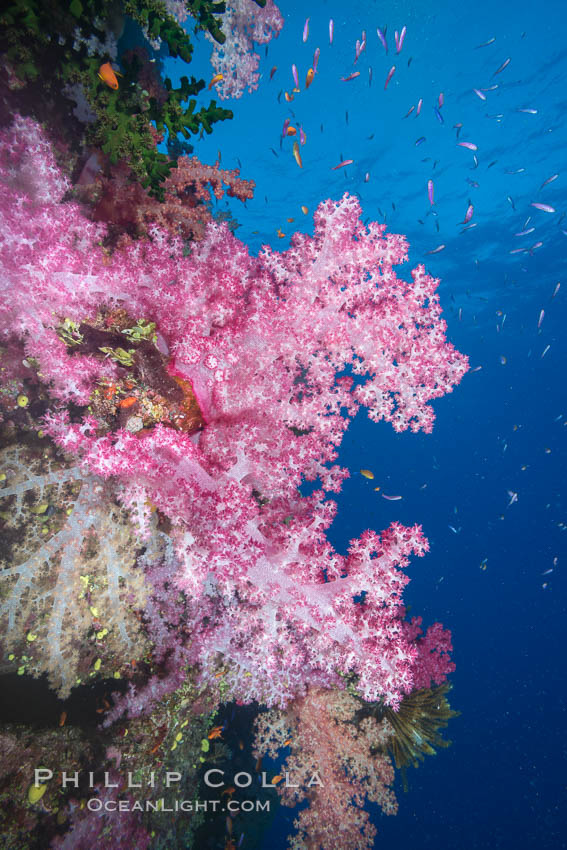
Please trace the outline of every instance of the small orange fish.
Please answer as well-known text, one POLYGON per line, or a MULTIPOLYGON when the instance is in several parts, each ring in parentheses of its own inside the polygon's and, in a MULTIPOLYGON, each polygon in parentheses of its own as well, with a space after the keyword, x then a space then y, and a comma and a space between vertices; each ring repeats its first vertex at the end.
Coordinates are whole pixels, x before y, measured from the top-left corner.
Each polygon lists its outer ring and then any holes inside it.
POLYGON ((287 136, 295 136, 296 134, 296 128, 291 126, 288 126, 287 129, 286 134, 287 132, 287 136))
POLYGON ((371 471, 367 469, 360 469, 360 474, 364 477, 370 480, 374 479, 374 473, 371 471))
POLYGON ((277 236, 280 238, 285 238, 285 233, 280 229, 282 228, 278 228, 277 231, 277 236))
POLYGON ((302 204, 301 209, 304 215, 307 215, 309 211, 307 206, 303 205, 302 204))
POLYGON ((287 221, 290 223, 294 222, 294 218, 287 218, 287 221))
POLYGON ((212 728, 208 735, 208 739, 211 740, 222 737, 223 726, 221 724, 220 726, 216 726, 212 728))
POLYGON ((275 785, 279 783, 283 778, 283 776, 279 774, 275 776, 274 776, 272 780, 271 779, 271 784, 275 785))
POLYGON ((134 396, 130 396, 123 399, 118 403, 118 407, 122 409, 127 409, 133 406, 138 400, 138 398, 134 396))
POLYGON ((286 102, 290 102, 294 100, 293 95, 290 95, 286 90, 284 94, 286 102))
POLYGON ((255 767, 255 772, 260 773, 260 772, 262 768, 263 757, 261 756, 257 759, 255 767))
POLYGON ((292 739, 290 738, 284 742, 283 746, 287 746, 290 745, 292 739))
POLYGON ((306 80, 305 87, 308 88, 311 84, 314 78, 315 74, 315 72, 313 68, 309 68, 306 76, 306 80))
POLYGON ((216 73, 212 78, 209 84, 208 89, 209 90, 211 89, 213 85, 215 85, 219 82, 221 82, 224 78, 223 74, 221 73, 216 73))
POLYGON ((110 63, 106 62, 100 66, 97 76, 112 89, 118 90, 119 86, 117 75, 122 76, 119 72, 115 72, 110 63))
POLYGON ((59 722, 59 726, 61 727, 64 726, 67 716, 67 712, 65 711, 63 711, 60 716, 59 722))
POLYGON ((299 145, 297 141, 294 141, 293 147, 293 151, 294 157, 299 167, 302 168, 302 161, 300 153, 299 145))
POLYGON ((223 790, 221 794, 221 797, 226 794, 230 796, 232 796, 236 790, 234 786, 229 786, 229 787, 223 790))

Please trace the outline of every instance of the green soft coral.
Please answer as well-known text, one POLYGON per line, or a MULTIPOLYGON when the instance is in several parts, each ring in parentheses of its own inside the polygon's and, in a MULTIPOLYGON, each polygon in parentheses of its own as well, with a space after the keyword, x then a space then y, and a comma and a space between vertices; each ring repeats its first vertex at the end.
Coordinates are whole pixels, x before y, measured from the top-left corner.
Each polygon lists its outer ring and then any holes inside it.
POLYGON ((198 22, 198 28, 202 30, 207 30, 219 44, 223 44, 226 37, 221 28, 221 20, 214 16, 222 14, 226 11, 226 4, 223 2, 210 2, 210 0, 188 0, 186 7, 188 11, 198 22))
POLYGON ((191 62, 193 47, 188 35, 174 18, 168 13, 164 4, 158 0, 137 0, 133 2, 125 0, 123 7, 124 13, 134 20, 146 31, 151 39, 160 39, 167 44, 170 55, 175 58, 179 57, 186 62, 191 62))
POLYGON ((212 131, 212 123, 234 117, 232 111, 217 106, 215 100, 211 101, 208 107, 203 107, 195 113, 196 99, 189 99, 192 95, 197 94, 205 87, 205 83, 201 80, 197 82, 193 76, 190 83, 185 75, 180 81, 180 88, 174 89, 170 80, 166 78, 165 85, 168 95, 166 103, 161 107, 154 98, 150 102, 150 115, 160 133, 167 129, 171 136, 180 133, 187 139, 192 134, 197 134, 201 128, 209 135, 212 131), (189 100, 187 107, 183 108, 181 104, 189 100))

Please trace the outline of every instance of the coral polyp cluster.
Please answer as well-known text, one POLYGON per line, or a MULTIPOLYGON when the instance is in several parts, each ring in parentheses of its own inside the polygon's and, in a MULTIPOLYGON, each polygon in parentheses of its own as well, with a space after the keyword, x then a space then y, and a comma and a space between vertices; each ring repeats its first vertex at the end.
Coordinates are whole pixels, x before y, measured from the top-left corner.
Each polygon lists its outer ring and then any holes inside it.
POLYGON ((123 428, 132 433, 138 433, 160 422, 190 434, 204 428, 204 420, 190 382, 171 371, 171 359, 166 355, 167 347, 155 324, 142 319, 134 321, 123 308, 100 312, 94 320, 76 323, 66 318, 57 331, 59 338, 66 343, 68 352, 78 357, 87 356, 100 360, 110 359, 115 367, 115 379, 103 378, 92 392, 87 409, 98 422, 97 432, 101 434, 111 430, 123 428))

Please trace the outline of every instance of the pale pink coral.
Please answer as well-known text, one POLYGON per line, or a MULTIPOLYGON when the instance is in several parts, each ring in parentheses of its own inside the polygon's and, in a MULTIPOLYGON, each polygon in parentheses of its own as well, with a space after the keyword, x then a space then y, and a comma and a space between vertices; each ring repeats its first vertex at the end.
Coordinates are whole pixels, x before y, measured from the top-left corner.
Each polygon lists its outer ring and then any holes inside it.
POLYGON ((168 13, 177 20, 177 22, 181 24, 186 21, 188 17, 188 13, 183 0, 164 0, 165 7, 168 13))
POLYGON ((223 74, 223 79, 214 89, 221 100, 231 97, 240 98, 247 87, 249 92, 258 88, 259 78, 258 69, 260 58, 253 50, 254 43, 265 44, 274 36, 278 35, 283 26, 283 19, 278 8, 272 0, 267 0, 263 8, 251 0, 227 0, 225 12, 219 16, 226 39, 222 45, 215 41, 207 32, 206 37, 214 45, 210 60, 215 72, 223 74))
POLYGON ((0 168, 3 186, 16 192, 19 197, 24 196, 35 204, 54 203, 61 199, 70 186, 69 180, 60 172, 53 155, 50 143, 40 125, 17 114, 9 131, 4 131, 0 151, 0 168))
POLYGON ((306 847, 316 850, 365 850, 373 847, 376 830, 363 806, 366 800, 378 803, 385 814, 396 814, 397 801, 390 787, 395 776, 389 758, 376 750, 382 749, 393 731, 387 722, 368 717, 358 721, 357 716, 361 703, 345 691, 310 689, 306 695, 289 706, 286 712, 271 711, 257 717, 254 755, 258 756, 268 754, 274 759, 285 745, 288 754, 280 771, 284 778, 278 788, 283 804, 292 807, 307 799, 311 804, 300 811, 294 825, 298 831, 289 841, 290 850, 301 850, 306 847))

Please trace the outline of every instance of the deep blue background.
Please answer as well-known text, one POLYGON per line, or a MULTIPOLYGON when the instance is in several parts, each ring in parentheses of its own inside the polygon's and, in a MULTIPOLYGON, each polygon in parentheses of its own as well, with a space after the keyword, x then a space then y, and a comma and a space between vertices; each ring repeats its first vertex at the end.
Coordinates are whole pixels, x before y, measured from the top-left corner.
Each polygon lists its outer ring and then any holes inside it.
MULTIPOLYGON (((450 340, 483 370, 467 375, 453 394, 435 403, 436 423, 433 435, 397 434, 360 414, 345 438, 339 459, 352 473, 341 494, 331 540, 341 550, 367 527, 383 529, 393 520, 422 524, 432 546, 428 557, 412 561, 406 599, 427 624, 440 620, 453 632, 455 671, 451 704, 463 712, 447 732, 454 745, 409 774, 410 792, 399 794, 400 810, 396 819, 377 815, 378 847, 551 850, 567 846, 565 603, 567 557, 564 492, 567 407, 565 396, 567 220, 564 216, 567 173, 567 8, 563 2, 396 2, 392 3, 280 1, 286 27, 267 49, 260 47, 262 78, 257 92, 226 103, 236 114, 194 147, 201 161, 213 164, 220 149, 225 169, 241 163, 243 176, 257 182, 254 201, 229 203, 241 226, 237 233, 256 253, 263 243, 283 250, 293 229, 312 231, 311 213, 319 201, 349 191, 360 195, 364 218, 386 220, 390 229, 409 237, 411 267, 421 262, 438 278, 450 340), (302 84, 316 46, 321 48, 318 76, 290 105, 277 93, 292 88, 291 63, 297 63, 302 84), (307 136, 301 171, 292 157, 292 140, 279 141, 285 117, 302 124, 307 136), (477 143, 478 168, 470 151, 456 145, 456 122, 463 123, 460 139, 477 143), (474 203, 476 228, 460 233, 469 198, 474 203), (353 67, 355 40, 367 31, 367 49, 353 67), (393 32, 408 26, 402 53, 395 57, 393 32), (403 494, 403 501, 387 503, 373 488, 378 485, 387 492, 403 494), (375 31, 386 24, 390 53, 386 56, 375 31), (442 90, 445 100, 442 125, 432 111, 442 90), (529 205, 536 200, 555 206, 556 214, 541 213, 529 205), (431 210, 427 196, 427 179, 434 179, 436 205, 431 210), (497 84, 484 103, 471 90, 497 84), (403 117, 422 96, 422 115, 403 117), (540 241, 544 244, 529 254, 509 253, 540 241), (331 170, 343 157, 355 160, 347 170, 331 170), (535 233, 516 238, 530 216, 535 233), (335 42, 329 47, 328 18, 335 18, 335 42), (392 63, 398 68, 386 92, 383 83, 392 63), (307 45, 301 38, 306 13, 311 19, 307 45), (374 470, 374 483, 358 474, 361 466, 374 470), (357 80, 340 82, 354 69, 362 71, 357 80), (539 191, 542 181, 558 172, 558 179, 539 191), (518 493, 518 502, 509 506, 508 489, 518 493), (501 74, 493 75, 508 56, 512 61, 501 74), (540 332, 536 326, 541 308, 546 311, 540 332), (438 255, 425 255, 440 244, 447 246, 438 255), (537 114, 519 113, 518 108, 537 109, 537 114), (494 36, 493 45, 474 49, 494 36)), ((290 812, 283 809, 265 843, 266 848, 284 847, 290 812)), ((209 47, 202 35, 190 73, 210 79, 209 47)), ((176 63, 166 62, 167 73, 176 75, 176 63)))

